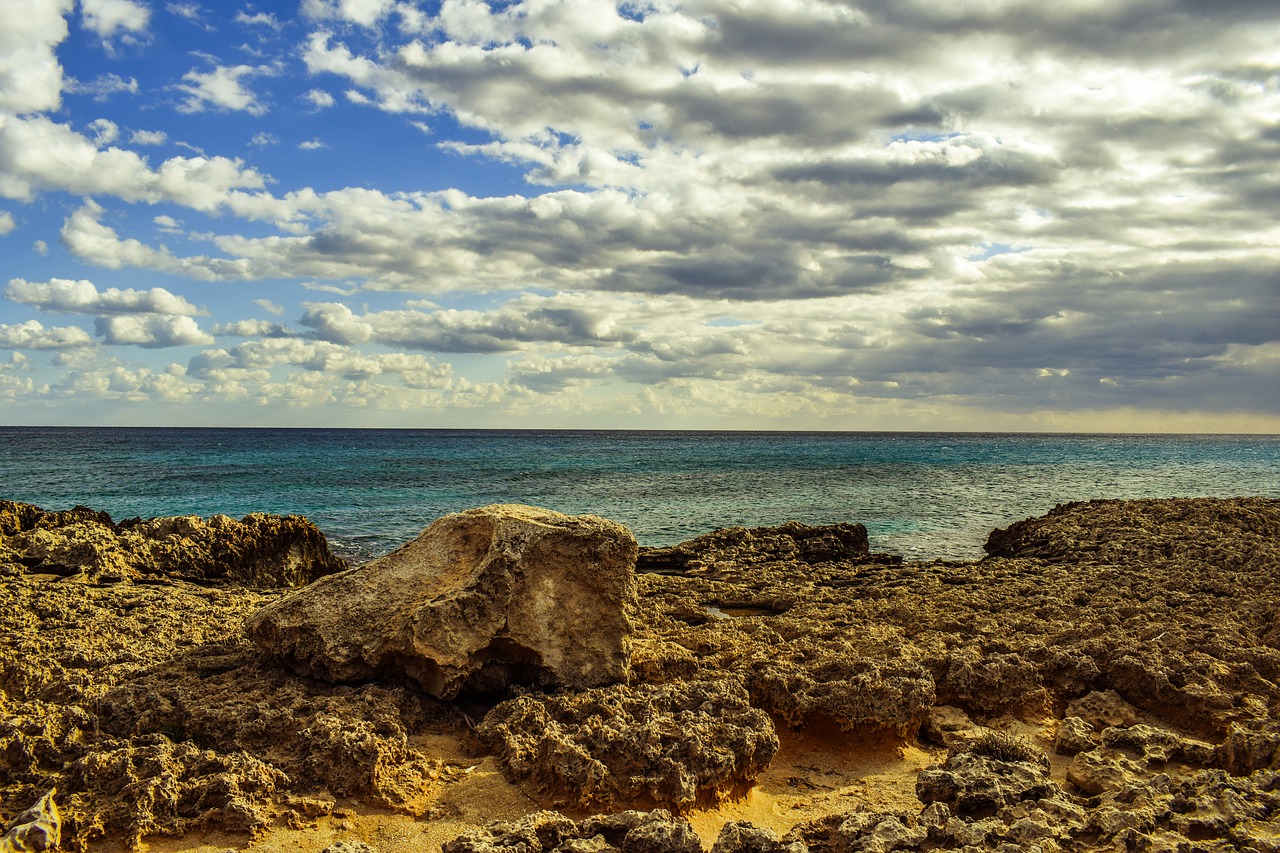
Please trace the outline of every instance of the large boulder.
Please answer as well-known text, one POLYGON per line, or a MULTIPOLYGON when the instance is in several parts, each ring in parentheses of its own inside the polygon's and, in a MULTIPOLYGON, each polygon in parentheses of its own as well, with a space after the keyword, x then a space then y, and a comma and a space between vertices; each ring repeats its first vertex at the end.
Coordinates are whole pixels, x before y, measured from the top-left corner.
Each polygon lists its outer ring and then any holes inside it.
POLYGON ((580 689, 618 682, 627 677, 636 586, 634 569, 638 547, 629 529, 595 516, 571 516, 524 505, 495 505, 444 516, 399 550, 355 569, 329 576, 264 608, 245 623, 248 634, 263 649, 301 674, 337 683, 406 676, 435 697, 450 699, 462 691, 497 692, 517 683, 580 689))

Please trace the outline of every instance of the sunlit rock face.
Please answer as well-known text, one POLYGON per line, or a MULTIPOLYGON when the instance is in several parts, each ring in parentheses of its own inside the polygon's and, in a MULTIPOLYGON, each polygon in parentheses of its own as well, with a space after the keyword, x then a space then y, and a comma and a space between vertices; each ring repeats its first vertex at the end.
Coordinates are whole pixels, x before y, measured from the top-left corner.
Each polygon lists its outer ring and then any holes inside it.
POLYGON ((358 568, 326 578, 264 608, 247 622, 247 631, 258 645, 302 674, 338 683, 405 676, 435 697, 452 698, 464 691, 499 692, 514 684, 584 688, 624 681, 628 672, 635 589, 636 541, 624 526, 593 516, 571 516, 523 505, 496 505, 444 516, 399 550, 358 568))

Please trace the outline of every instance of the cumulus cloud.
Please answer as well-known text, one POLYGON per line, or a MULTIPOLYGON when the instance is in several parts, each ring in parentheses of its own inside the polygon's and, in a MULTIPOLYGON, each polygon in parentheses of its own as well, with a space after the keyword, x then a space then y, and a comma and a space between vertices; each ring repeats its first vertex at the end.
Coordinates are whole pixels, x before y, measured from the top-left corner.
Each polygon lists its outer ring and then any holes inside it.
POLYGON ((95 333, 108 345, 131 345, 147 348, 157 348, 214 344, 214 338, 200 329, 193 318, 186 316, 148 314, 101 316, 95 319, 95 333))
MULTIPOLYGON (((1258 392, 1280 321, 1275 309, 1280 95, 1280 6, 1128 1, 1057 6, 1025 0, 948 4, 886 0, 601 5, 591 0, 513 4, 444 0, 436 11, 392 0, 304 0, 301 11, 304 108, 338 116, 337 91, 383 128, 427 130, 417 141, 466 164, 433 185, 306 186, 282 174, 280 185, 235 159, 202 156, 151 162, 116 145, 162 144, 166 138, 75 120, 83 135, 49 117, 63 82, 53 50, 64 38, 68 2, 0 37, 0 194, 22 205, 47 192, 86 196, 62 226, 63 245, 82 262, 210 281, 296 281, 336 296, 288 308, 294 324, 220 317, 214 335, 243 338, 197 381, 237 383, 246 395, 277 389, 285 370, 301 371, 297 402, 326 399, 326 376, 352 404, 406 384, 381 354, 462 353, 486 375, 506 369, 505 401, 611 387, 644 410, 741 406, 743 411, 824 412, 966 400, 1016 413, 1117 404, 1267 408, 1258 392), (163 244, 130 204, 176 204, 217 217, 184 217, 186 232, 163 244), (467 191, 467 175, 495 166, 527 184, 467 191), (429 305, 394 294, 433 294, 429 305)), ((194 68, 179 86, 185 110, 266 114, 268 99, 254 89, 298 59, 265 57, 260 64, 194 68)), ((262 128, 258 140, 310 150, 323 143, 262 128)), ((280 22, 247 6, 238 23, 267 29, 280 22)), ((120 340, 152 333, 102 328, 120 340)))
POLYGON ((206 313, 183 298, 159 287, 148 290, 122 289, 111 287, 101 291, 89 280, 70 280, 54 278, 46 282, 32 282, 16 277, 6 287, 5 296, 12 301, 31 306, 46 312, 110 315, 150 313, 193 316, 206 313))
POLYGON ((148 26, 150 13, 146 6, 129 0, 81 0, 81 12, 85 26, 104 39, 110 39, 122 32, 129 33, 145 33, 148 26))
POLYGON ((54 48, 66 38, 68 30, 65 18, 74 6, 74 0, 50 0, 26 5, 20 11, 16 9, 5 15, 5 25, 0 28, 0 112, 24 113, 58 108, 63 82, 63 70, 54 53, 54 48))
POLYGON ((16 227, 16 223, 12 214, 7 211, 0 211, 0 236, 5 236, 12 232, 16 227))
POLYGON ((269 107, 257 98, 257 94, 245 86, 245 80, 259 76, 276 74, 276 70, 266 65, 253 66, 242 64, 234 66, 217 66, 211 71, 206 72, 192 69, 183 76, 183 82, 175 87, 188 95, 187 99, 179 105, 180 112, 199 113, 211 108, 220 110, 243 111, 255 116, 261 116, 268 112, 269 107))
POLYGON ((37 320, 30 320, 20 324, 0 324, 0 348, 14 349, 55 350, 92 346, 93 340, 85 330, 75 326, 47 328, 37 320))

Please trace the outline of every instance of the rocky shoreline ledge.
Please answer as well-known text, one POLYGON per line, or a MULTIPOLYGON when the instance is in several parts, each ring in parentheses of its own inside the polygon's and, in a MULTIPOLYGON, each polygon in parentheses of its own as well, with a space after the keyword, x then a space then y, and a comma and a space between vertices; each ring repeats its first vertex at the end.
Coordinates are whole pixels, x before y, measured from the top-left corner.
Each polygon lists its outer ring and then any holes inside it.
POLYGON ((153 849, 512 853, 841 853, 857 851, 1280 851, 1280 500, 1245 498, 1075 502, 990 534, 983 561, 910 563, 870 552, 861 524, 723 529, 667 549, 637 549, 626 528, 590 516, 568 517, 526 507, 490 507, 443 518, 394 554, 352 569, 330 553, 321 533, 304 519, 267 516, 113 520, 86 507, 57 512, 0 500, 0 849, 153 849))

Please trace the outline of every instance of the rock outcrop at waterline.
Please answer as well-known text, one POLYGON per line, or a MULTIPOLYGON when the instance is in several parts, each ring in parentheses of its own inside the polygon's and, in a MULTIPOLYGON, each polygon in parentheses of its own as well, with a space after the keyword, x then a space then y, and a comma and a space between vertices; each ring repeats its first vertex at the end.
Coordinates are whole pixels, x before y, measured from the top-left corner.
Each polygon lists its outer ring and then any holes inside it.
POLYGON ((107 513, 81 507, 52 513, 29 504, 0 500, 0 572, 7 564, 29 574, 84 575, 88 580, 106 582, 146 579, 180 579, 202 584, 232 583, 257 587, 300 586, 347 567, 345 562, 331 553, 324 535, 306 518, 253 513, 238 521, 222 514, 207 519, 191 516, 125 520, 115 524, 107 513))
POLYGON ((593 516, 571 516, 523 505, 496 505, 448 515, 431 524, 419 537, 389 555, 320 581, 266 607, 247 622, 248 634, 264 651, 283 660, 298 673, 332 682, 350 682, 407 677, 433 697, 453 698, 462 690, 497 693, 517 684, 583 689, 623 681, 628 672, 635 591, 636 541, 624 526, 593 516))
POLYGON ((3 817, 16 815, 56 785, 65 848, 211 829, 249 834, 277 827, 341 827, 357 809, 389 809, 431 820, 463 820, 455 805, 512 777, 531 813, 559 802, 585 807, 569 787, 593 779, 610 792, 590 808, 624 811, 584 820, 545 816, 467 833, 467 844, 537 850, 692 853, 690 823, 653 811, 654 790, 689 791, 708 804, 755 780, 754 798, 779 805, 774 820, 802 816, 772 832, 739 820, 725 825, 715 853, 842 853, 856 850, 1275 851, 1280 833, 1280 581, 1280 502, 1258 499, 1075 503, 992 535, 993 555, 976 563, 905 563, 891 556, 795 546, 822 536, 800 526, 717 533, 681 550, 691 560, 639 575, 629 680, 606 688, 519 691, 492 709, 434 699, 402 680, 329 685, 280 666, 241 634, 243 620, 280 596, 281 590, 185 582, 94 581, 90 572, 54 573, 0 557, 0 806, 3 817), (895 741, 923 767, 887 804, 847 765, 816 764, 795 750, 817 738, 830 740, 844 760, 858 760, 860 745, 895 741), (693 741, 718 730, 727 748, 722 768, 693 741), (698 699, 708 684, 722 684, 731 703, 698 699), (780 744, 772 754, 761 713, 768 714, 780 744), (1027 738, 1027 747, 1000 741, 1007 732, 1027 738))

